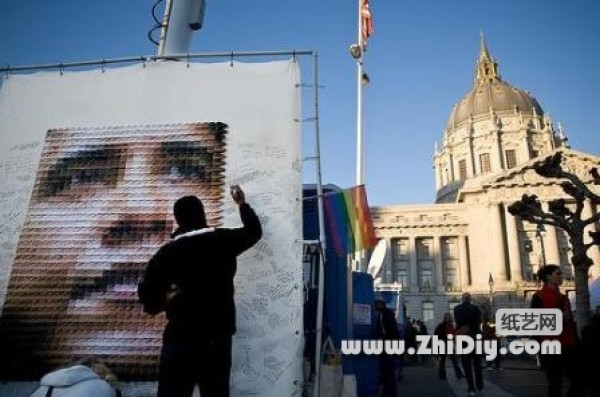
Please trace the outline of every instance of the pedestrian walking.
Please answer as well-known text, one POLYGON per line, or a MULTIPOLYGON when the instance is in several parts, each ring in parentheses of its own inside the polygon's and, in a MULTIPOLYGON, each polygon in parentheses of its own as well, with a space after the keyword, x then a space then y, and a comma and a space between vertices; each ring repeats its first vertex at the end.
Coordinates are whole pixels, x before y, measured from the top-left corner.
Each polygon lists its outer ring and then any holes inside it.
POLYGON ((486 361, 485 369, 489 371, 502 369, 501 364, 501 355, 499 352, 499 346, 500 340, 497 334, 495 324, 490 320, 489 315, 486 315, 483 322, 482 327, 482 336, 484 341, 495 341, 497 348, 497 354, 493 361, 486 361))
POLYGON ((569 380, 569 397, 581 396, 582 382, 579 369, 581 361, 577 356, 579 340, 570 302, 567 296, 560 291, 560 286, 563 282, 563 273, 558 265, 548 264, 538 270, 537 274, 538 278, 542 283, 542 287, 532 295, 531 308, 558 309, 562 311, 562 332, 558 335, 541 335, 536 338, 540 342, 547 340, 558 340, 561 345, 561 354, 540 354, 541 367, 545 372, 548 385, 548 397, 560 397, 562 393, 562 385, 564 373, 569 380))
MULTIPOLYGON (((464 376, 463 372, 459 364, 456 356, 450 352, 439 353, 439 360, 438 375, 440 379, 446 379, 446 359, 449 357, 453 367, 455 375, 458 380, 462 379, 464 376)), ((445 342, 448 341, 448 335, 456 335, 456 330, 452 316, 448 311, 444 315, 443 321, 437 325, 434 331, 434 335, 440 340, 445 342)))
MULTIPOLYGON (((376 337, 384 342, 389 341, 398 340, 400 336, 394 312, 386 306, 385 300, 381 299, 375 299, 375 310, 377 314, 376 327, 376 337)), ((384 350, 379 356, 380 383, 383 390, 381 397, 397 397, 397 389, 395 372, 397 356, 393 354, 389 354, 384 350)))
MULTIPOLYGON (((594 311, 590 323, 583 328, 581 334, 581 343, 579 351, 580 352, 578 361, 582 363, 592 363, 597 361, 600 356, 600 305, 597 305, 594 311)), ((600 383, 596 377, 597 375, 597 368, 593 365, 583 365, 582 378, 584 383, 584 387, 587 392, 587 397, 595 397, 600 396, 600 383)))
MULTIPOLYGON (((481 312, 478 306, 471 303, 471 295, 468 291, 462 294, 462 303, 458 305, 454 308, 454 317, 456 322, 457 334, 467 335, 475 339, 477 335, 481 335, 481 312)), ((469 396, 476 396, 477 392, 481 391, 484 386, 482 368, 482 356, 474 351, 470 353, 461 355, 461 361, 468 388, 467 392, 469 396)))

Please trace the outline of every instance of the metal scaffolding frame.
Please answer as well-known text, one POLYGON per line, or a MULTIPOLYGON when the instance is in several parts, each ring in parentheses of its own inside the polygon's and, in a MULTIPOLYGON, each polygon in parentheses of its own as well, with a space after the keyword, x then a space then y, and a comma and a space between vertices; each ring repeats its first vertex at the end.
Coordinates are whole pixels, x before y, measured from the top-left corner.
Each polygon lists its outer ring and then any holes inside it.
MULTIPOLYGON (((312 123, 314 127, 314 140, 313 153, 302 158, 304 162, 314 162, 317 193, 319 240, 303 241, 298 243, 309 244, 319 243, 321 249, 318 262, 318 287, 317 314, 315 334, 315 375, 313 379, 313 396, 319 397, 320 371, 320 366, 322 351, 321 345, 323 324, 324 284, 324 263, 326 247, 325 240, 325 225, 324 221, 320 145, 319 112, 318 53, 314 50, 288 50, 284 51, 257 51, 192 53, 180 54, 136 56, 119 58, 88 60, 84 61, 18 66, 5 65, 0 67, 0 73, 4 74, 3 78, 10 78, 11 74, 30 72, 56 70, 61 74, 68 69, 75 70, 83 70, 100 67, 103 72, 109 67, 117 65, 146 63, 160 61, 174 61, 190 63, 195 60, 206 59, 217 60, 221 59, 228 60, 232 66, 235 59, 246 58, 273 58, 290 57, 294 60, 309 56, 312 64, 312 84, 303 84, 297 88, 308 88, 312 90, 313 114, 295 121, 299 123, 312 123)), ((0 77, 0 88, 2 80, 0 77)))

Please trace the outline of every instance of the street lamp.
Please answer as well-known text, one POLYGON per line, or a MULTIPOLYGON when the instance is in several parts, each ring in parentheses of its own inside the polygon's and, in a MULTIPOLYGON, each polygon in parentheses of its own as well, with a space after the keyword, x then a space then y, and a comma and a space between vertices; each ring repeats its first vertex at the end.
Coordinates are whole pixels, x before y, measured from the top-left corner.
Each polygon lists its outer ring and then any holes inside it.
POLYGON ((542 267, 546 266, 546 259, 544 241, 545 232, 546 232, 545 228, 543 224, 537 224, 536 231, 536 237, 539 238, 541 251, 541 257, 542 261, 541 266, 542 267))
POLYGON ((349 52, 353 59, 358 60, 362 57, 362 51, 361 47, 357 44, 352 44, 349 48, 349 52))
POLYGON ((396 307, 397 319, 399 323, 404 324, 405 324, 404 311, 403 283, 396 283, 395 281, 394 286, 398 294, 396 298, 397 299, 396 303, 396 307))
POLYGON ((363 72, 362 75, 361 80, 361 84, 364 86, 368 85, 370 83, 370 79, 369 75, 365 72, 363 72))
POLYGON ((493 317, 494 319, 494 304, 493 300, 494 286, 494 280, 492 275, 490 271, 488 280, 489 288, 489 292, 490 312, 490 322, 493 317))

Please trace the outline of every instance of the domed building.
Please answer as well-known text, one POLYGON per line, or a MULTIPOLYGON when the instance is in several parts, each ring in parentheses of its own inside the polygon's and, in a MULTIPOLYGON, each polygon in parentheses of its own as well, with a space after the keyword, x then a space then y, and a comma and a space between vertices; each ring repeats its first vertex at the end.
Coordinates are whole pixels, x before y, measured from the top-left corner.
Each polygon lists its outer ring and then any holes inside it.
POLYGON ((459 190, 467 180, 512 168, 533 158, 546 154, 556 148, 566 147, 566 138, 561 131, 555 132, 552 127, 552 122, 544 112, 536 99, 526 92, 503 81, 498 71, 498 65, 490 55, 482 34, 479 56, 475 72, 474 85, 471 91, 454 105, 444 132, 443 141, 441 150, 436 150, 434 164, 436 179, 437 203, 455 202, 459 190))
MULTIPOLYGON (((567 293, 574 290, 570 260, 571 252, 567 236, 562 230, 547 226, 539 228, 508 213, 507 208, 524 194, 536 194, 544 204, 559 197, 566 198, 557 180, 542 178, 531 168, 533 164, 559 150, 563 152, 563 164, 585 180, 589 179, 588 169, 600 165, 600 157, 572 150, 567 144, 567 138, 560 125, 556 127, 537 100, 529 93, 504 81, 482 35, 472 89, 452 107, 440 144, 436 145, 433 161, 436 185, 436 203, 427 205, 374 206, 371 211, 378 236, 386 241, 388 249, 379 272, 375 276, 378 289, 399 289, 409 316, 424 320, 429 329, 458 303, 463 292, 469 291, 486 310, 502 307, 520 307, 529 304, 527 299, 538 285, 534 275, 539 267, 546 263, 560 264, 565 275, 567 293)), ((600 266, 600 250, 593 246, 587 253, 600 266)), ((584 218, 592 215, 598 208, 584 208, 584 218)))

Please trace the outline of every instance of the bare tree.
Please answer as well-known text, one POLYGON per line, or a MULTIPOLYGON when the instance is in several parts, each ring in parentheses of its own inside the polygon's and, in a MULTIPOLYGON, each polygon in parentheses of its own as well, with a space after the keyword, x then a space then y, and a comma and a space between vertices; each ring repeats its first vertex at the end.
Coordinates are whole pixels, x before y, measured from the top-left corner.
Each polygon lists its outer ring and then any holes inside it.
MULTIPOLYGON (((587 324, 590 318, 590 301, 588 283, 588 271, 593 262, 586 252, 592 245, 600 245, 600 231, 589 232, 590 241, 586 243, 584 231, 586 227, 600 220, 600 213, 596 213, 587 219, 581 219, 585 201, 588 200, 592 206, 600 204, 600 196, 591 191, 589 187, 575 174, 563 170, 561 164, 563 157, 560 151, 540 161, 533 164, 533 170, 542 177, 563 179, 560 185, 565 193, 575 202, 575 209, 571 210, 567 205, 567 200, 561 198, 548 202, 548 212, 544 211, 537 196, 524 194, 521 199, 508 207, 508 212, 514 216, 518 216, 531 223, 550 225, 562 229, 567 233, 572 250, 571 260, 575 273, 576 311, 577 322, 580 329, 587 324)), ((600 176, 597 168, 591 168, 590 173, 593 184, 600 185, 600 176)))

